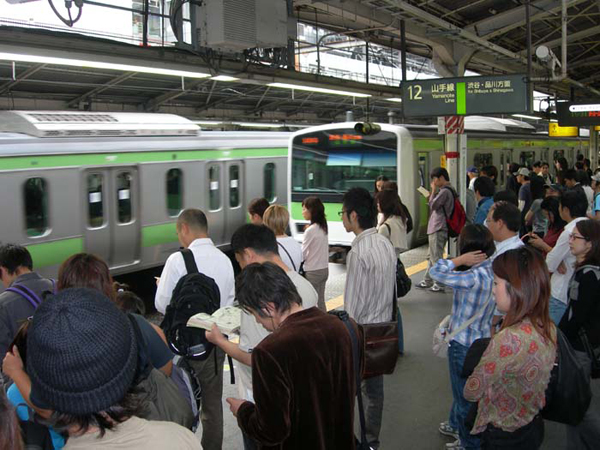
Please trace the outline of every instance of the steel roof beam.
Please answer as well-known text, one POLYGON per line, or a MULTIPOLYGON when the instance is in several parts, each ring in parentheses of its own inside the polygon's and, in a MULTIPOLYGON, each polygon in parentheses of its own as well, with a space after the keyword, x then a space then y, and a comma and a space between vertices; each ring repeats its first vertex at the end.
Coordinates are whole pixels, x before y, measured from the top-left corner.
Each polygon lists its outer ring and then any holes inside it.
POLYGON ((14 81, 10 81, 0 85, 0 95, 10 90, 17 85, 28 78, 36 73, 45 67, 45 64, 40 64, 31 67, 27 69, 19 75, 14 81))
POLYGON ((102 86, 93 89, 85 93, 78 96, 67 103, 67 107, 72 107, 78 105, 80 101, 82 101, 107 90, 112 87, 134 76, 138 72, 126 72, 109 81, 102 86))
MULTIPOLYGON (((567 34, 567 43, 573 43, 586 38, 600 33, 600 24, 575 33, 567 34)), ((535 45, 544 45, 550 48, 554 48, 560 46, 561 42, 561 38, 558 38, 553 40, 534 44, 535 45)))
POLYGON ((199 87, 206 84, 211 81, 210 79, 208 80, 204 80, 188 81, 185 89, 180 90, 172 92, 168 92, 159 95, 145 102, 144 109, 148 111, 157 111, 161 105, 165 103, 175 99, 183 95, 191 93, 199 87))

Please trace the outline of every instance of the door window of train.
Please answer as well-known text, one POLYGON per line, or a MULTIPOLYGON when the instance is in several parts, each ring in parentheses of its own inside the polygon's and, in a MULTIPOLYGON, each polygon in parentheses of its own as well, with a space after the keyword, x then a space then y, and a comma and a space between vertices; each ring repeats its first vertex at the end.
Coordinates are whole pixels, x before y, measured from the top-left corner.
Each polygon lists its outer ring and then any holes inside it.
POLYGON ((528 151, 524 152, 520 152, 520 165, 526 167, 532 167, 534 162, 535 162, 535 152, 533 151, 528 151))
POLYGON ((475 153, 474 158, 474 166, 478 168, 480 168, 484 166, 493 165, 493 154, 491 153, 475 153))
POLYGON ((564 149, 560 150, 555 150, 553 153, 553 161, 549 162, 552 163, 560 158, 565 157, 565 153, 564 149))
POLYGON ((229 190, 229 196, 230 208, 235 208, 240 206, 241 200, 240 202, 239 173, 239 165, 231 165, 229 168, 229 181, 230 185, 229 190))
POLYGON ((133 178, 131 172, 120 172, 116 178, 117 191, 118 221, 120 223, 128 223, 132 221, 132 206, 131 191, 133 178))
POLYGON ((381 131, 373 135, 359 135, 352 128, 313 132, 295 137, 292 144, 292 191, 297 192, 332 193, 341 194, 354 187, 363 187, 372 192, 375 179, 382 174, 392 180, 397 180, 397 152, 398 142, 397 137, 393 132, 381 131))
POLYGON ((276 180, 275 165, 274 163, 268 163, 264 166, 263 181, 263 189, 264 197, 271 203, 275 201, 276 197, 275 184, 276 180))
POLYGON ((42 178, 30 178, 24 182, 24 196, 25 210, 26 232, 29 237, 36 237, 44 235, 48 230, 48 191, 47 182, 42 178))
POLYGON ((104 217, 103 186, 104 182, 102 174, 90 174, 87 178, 88 209, 88 224, 90 228, 100 228, 104 223, 104 217))
POLYGON ((216 165, 209 166, 209 207, 210 211, 215 211, 219 210, 221 206, 220 195, 220 167, 216 165))
POLYGON ((166 199, 167 203, 167 212, 170 217, 176 217, 183 210, 183 172, 179 169, 175 168, 169 170, 166 175, 166 189, 167 195, 166 199))
POLYGON ((429 184, 425 182, 428 176, 427 159, 427 153, 418 153, 418 165, 419 183, 421 187, 428 188, 429 184))

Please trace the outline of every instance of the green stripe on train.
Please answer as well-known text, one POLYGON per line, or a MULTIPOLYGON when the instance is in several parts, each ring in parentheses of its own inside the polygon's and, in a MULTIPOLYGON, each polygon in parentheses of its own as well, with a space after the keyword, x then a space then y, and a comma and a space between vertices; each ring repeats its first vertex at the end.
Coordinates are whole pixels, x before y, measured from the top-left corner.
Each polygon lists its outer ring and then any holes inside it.
POLYGON ((75 238, 63 239, 51 242, 27 245, 27 247, 32 257, 34 268, 44 267, 62 264, 71 255, 83 252, 83 238, 75 238))
POLYGON ((179 160, 205 160, 228 159, 239 159, 255 157, 288 157, 288 148, 270 148, 268 149, 239 149, 217 150, 197 150, 134 152, 121 152, 97 154, 83 154, 53 155, 45 156, 41 155, 10 157, 0 158, 1 164, 1 170, 9 170, 33 168, 67 167, 71 166, 110 165, 134 164, 148 162, 171 162, 179 160))
POLYGON ((150 247, 168 243, 177 242, 178 238, 176 232, 176 222, 166 224, 147 226, 143 227, 142 230, 141 243, 142 247, 150 247))
MULTIPOLYGON (((338 213, 342 210, 342 203, 331 203, 325 202, 324 204, 326 219, 330 222, 341 222, 342 220, 338 213)), ((305 220, 302 216, 302 202, 292 202, 291 215, 294 220, 305 220)))

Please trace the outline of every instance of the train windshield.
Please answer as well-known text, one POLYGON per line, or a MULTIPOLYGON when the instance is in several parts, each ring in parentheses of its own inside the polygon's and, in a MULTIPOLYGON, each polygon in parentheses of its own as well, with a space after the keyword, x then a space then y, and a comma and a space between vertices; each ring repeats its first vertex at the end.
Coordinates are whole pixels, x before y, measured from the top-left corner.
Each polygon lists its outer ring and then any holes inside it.
POLYGON ((362 187, 373 192, 375 178, 381 175, 387 176, 390 180, 396 180, 396 158, 398 142, 396 134, 382 130, 374 135, 360 135, 350 128, 312 132, 294 137, 292 145, 292 192, 298 194, 334 194, 342 194, 354 187, 362 187))

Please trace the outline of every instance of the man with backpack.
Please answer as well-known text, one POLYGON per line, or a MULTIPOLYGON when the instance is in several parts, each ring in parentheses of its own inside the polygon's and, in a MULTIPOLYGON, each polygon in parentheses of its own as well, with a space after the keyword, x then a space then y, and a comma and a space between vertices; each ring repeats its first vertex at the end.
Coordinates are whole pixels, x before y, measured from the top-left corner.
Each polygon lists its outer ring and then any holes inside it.
POLYGON ((33 263, 31 255, 25 247, 11 244, 0 245, 0 278, 5 290, 0 296, 0 357, 3 358, 7 351, 19 328, 34 312, 41 302, 43 291, 53 291, 54 287, 52 281, 42 277, 33 270, 33 263))
POLYGON ((428 250, 428 266, 424 278, 416 287, 424 289, 428 289, 433 292, 444 292, 444 288, 431 278, 429 273, 430 269, 437 261, 443 257, 444 249, 448 240, 449 228, 448 230, 447 219, 453 214, 455 206, 455 199, 459 196, 450 184, 448 171, 445 168, 439 167, 432 170, 430 175, 431 179, 429 200, 430 215, 427 229, 429 249, 428 250))
MULTIPOLYGON (((181 279, 184 283, 190 275, 188 270, 189 262, 200 272, 205 283, 202 287, 202 295, 213 296, 214 284, 217 286, 220 299, 216 308, 233 305, 235 290, 235 284, 233 267, 228 257, 216 247, 208 236, 208 226, 205 214, 200 209, 190 208, 183 211, 179 216, 176 227, 179 242, 186 249, 190 249, 193 260, 186 263, 183 252, 173 253, 167 260, 159 280, 155 300, 156 310, 169 316, 168 306, 172 303, 174 307, 179 301, 173 293, 181 279)), ((202 391, 202 406, 201 417, 203 433, 202 438, 202 447, 209 450, 222 448, 223 434, 223 412, 222 405, 224 352, 218 348, 211 348, 199 359, 189 358, 188 362, 195 372, 202 391)), ((213 298, 198 298, 199 303, 213 298)), ((171 346, 170 333, 166 333, 171 346)), ((212 313, 214 311, 196 311, 212 313)), ((181 292, 180 288, 174 293, 181 292)))

